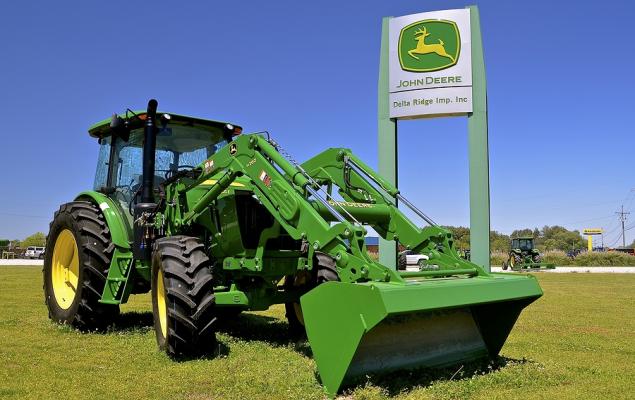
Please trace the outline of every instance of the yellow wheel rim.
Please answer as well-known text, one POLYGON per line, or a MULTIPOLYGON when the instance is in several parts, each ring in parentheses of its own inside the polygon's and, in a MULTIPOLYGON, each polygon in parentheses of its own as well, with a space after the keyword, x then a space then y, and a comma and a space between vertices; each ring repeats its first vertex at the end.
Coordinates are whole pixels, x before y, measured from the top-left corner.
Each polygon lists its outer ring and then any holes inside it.
POLYGON ((163 271, 159 268, 157 279, 157 288, 156 293, 159 318, 159 322, 162 334, 165 339, 167 336, 167 309, 165 291, 164 283, 163 278, 163 271))
POLYGON ((296 317, 301 325, 304 326, 305 326, 303 315, 303 312, 299 303, 293 303, 293 305, 296 317))
POLYGON ((79 261, 77 244, 73 233, 69 230, 65 228, 58 236, 55 243, 52 256, 51 267, 52 286, 56 301, 59 307, 63 309, 68 309, 74 301, 78 285, 79 275, 79 261))
MULTIPOLYGON (((306 271, 303 273, 297 274, 294 278, 294 287, 300 287, 306 284, 309 280, 309 276, 306 271)), ((302 326, 305 326, 301 305, 298 301, 293 303, 294 311, 295 315, 297 319, 302 326)))

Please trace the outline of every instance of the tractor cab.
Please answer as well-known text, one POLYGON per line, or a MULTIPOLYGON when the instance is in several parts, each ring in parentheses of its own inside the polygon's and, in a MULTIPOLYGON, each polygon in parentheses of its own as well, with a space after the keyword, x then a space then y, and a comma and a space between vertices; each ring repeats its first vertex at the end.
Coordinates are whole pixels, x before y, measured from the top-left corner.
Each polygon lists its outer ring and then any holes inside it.
POLYGON ((521 238, 516 238, 512 239, 512 241, 511 248, 520 250, 522 252, 531 252, 534 248, 534 241, 533 237, 523 237, 521 238))
MULTIPOLYGON (((146 119, 145 112, 128 112, 122 116, 115 115, 111 120, 104 120, 89 128, 89 134, 99 140, 100 145, 94 184, 94 190, 104 193, 120 204, 122 208, 132 214, 132 209, 138 198, 142 184, 144 157, 144 127, 146 119)), ((241 127, 227 123, 190 117, 176 114, 158 113, 160 117, 156 129, 156 150, 154 156, 154 174, 153 185, 155 189, 163 182, 178 171, 193 169, 210 157, 242 131, 241 127)))

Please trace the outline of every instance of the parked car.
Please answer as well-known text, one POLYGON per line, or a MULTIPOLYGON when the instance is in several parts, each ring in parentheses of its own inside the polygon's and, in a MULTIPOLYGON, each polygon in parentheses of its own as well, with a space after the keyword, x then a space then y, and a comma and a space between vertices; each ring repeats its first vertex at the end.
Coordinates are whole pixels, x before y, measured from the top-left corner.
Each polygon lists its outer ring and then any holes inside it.
POLYGON ((31 259, 44 259, 45 247, 29 246, 26 251, 25 253, 25 257, 31 259))

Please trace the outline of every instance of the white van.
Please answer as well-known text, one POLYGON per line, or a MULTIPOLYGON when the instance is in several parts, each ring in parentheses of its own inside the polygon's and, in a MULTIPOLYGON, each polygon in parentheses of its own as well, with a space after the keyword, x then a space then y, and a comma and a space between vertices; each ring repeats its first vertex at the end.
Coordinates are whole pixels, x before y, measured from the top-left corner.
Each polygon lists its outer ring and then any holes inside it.
POLYGON ((25 257, 31 259, 43 259, 44 255, 45 247, 29 246, 26 251, 25 253, 25 257))

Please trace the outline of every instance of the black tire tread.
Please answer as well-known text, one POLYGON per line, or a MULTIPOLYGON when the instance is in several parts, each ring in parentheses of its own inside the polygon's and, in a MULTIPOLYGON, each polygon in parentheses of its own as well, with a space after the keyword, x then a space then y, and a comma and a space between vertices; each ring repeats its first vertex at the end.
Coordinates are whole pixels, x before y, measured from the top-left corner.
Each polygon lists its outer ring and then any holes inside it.
MULTIPOLYGON (((335 260, 326 253, 316 252, 314 256, 314 266, 313 270, 314 274, 312 281, 307 284, 305 290, 307 292, 320 284, 331 281, 340 281, 335 260)), ((297 318, 293 301, 285 304, 285 315, 287 319, 289 327, 289 333, 292 338, 301 338, 306 336, 306 331, 302 322, 297 318)), ((293 281, 294 276, 290 275, 285 278, 285 289, 290 289, 294 288, 293 281)))
POLYGON ((216 321, 215 302, 212 268, 212 264, 204 251, 205 247, 197 238, 185 236, 172 236, 159 239, 155 242, 155 259, 160 259, 164 274, 166 293, 168 324, 168 333, 165 343, 165 350, 172 358, 193 357, 206 354, 213 350, 216 344, 214 325, 216 321))
MULTIPOLYGON (((99 303, 105 284, 114 249, 109 229, 101 211, 94 203, 87 201, 74 201, 60 206, 59 210, 55 212, 53 220, 50 224, 50 230, 52 231, 60 218, 65 215, 69 216, 76 224, 80 237, 75 237, 79 249, 82 254, 80 258, 80 279, 77 295, 80 296, 77 309, 70 321, 61 321, 53 314, 51 302, 55 302, 53 294, 47 294, 46 282, 44 282, 45 302, 49 310, 49 317, 59 322, 68 323, 81 331, 103 330, 112 323, 119 313, 119 305, 110 305, 99 303)), ((57 238, 49 234, 46 247, 52 254, 55 244, 53 240, 57 238)), ((72 227, 64 226, 58 229, 69 229, 72 227)), ((45 261, 43 271, 47 266, 45 261)))

